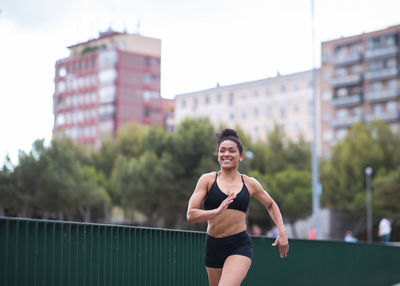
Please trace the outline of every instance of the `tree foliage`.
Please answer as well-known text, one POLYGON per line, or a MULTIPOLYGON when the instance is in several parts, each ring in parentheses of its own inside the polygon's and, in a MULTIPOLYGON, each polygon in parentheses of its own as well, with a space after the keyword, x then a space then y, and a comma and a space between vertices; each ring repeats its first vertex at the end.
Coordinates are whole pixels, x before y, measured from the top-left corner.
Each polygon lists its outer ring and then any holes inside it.
POLYGON ((395 180, 395 171, 400 162, 400 138, 390 130, 388 126, 380 121, 375 121, 368 125, 358 123, 352 126, 351 130, 345 138, 333 148, 332 154, 329 160, 324 160, 321 165, 321 180, 323 187, 323 193, 322 197, 324 205, 339 211, 350 213, 356 218, 360 219, 364 219, 366 214, 366 179, 365 171, 366 167, 373 167, 373 182, 372 186, 373 198, 374 222, 377 223, 381 215, 389 214, 393 217, 393 204, 400 205, 400 200, 397 192, 398 188, 394 187, 395 180), (392 197, 388 199, 389 192, 392 197))
MULTIPOLYGON (((68 138, 54 138, 48 147, 43 140, 35 140, 30 152, 20 152, 18 164, 14 167, 8 159, 0 171, 0 214, 29 217, 109 222, 111 207, 116 206, 123 208, 126 219, 135 224, 138 215, 146 220, 146 225, 203 229, 204 226, 194 226, 185 224, 185 215, 188 201, 200 176, 204 173, 218 170, 219 166, 216 157, 215 135, 222 127, 216 130, 207 118, 185 119, 176 128, 173 134, 155 126, 145 127, 136 123, 128 124, 121 128, 115 140, 105 139, 99 149, 89 151, 68 138)), ((323 187, 323 204, 336 210, 349 212, 361 219, 365 214, 365 168, 370 165, 373 169, 373 204, 375 217, 388 216, 398 221, 400 200, 399 195, 400 138, 381 122, 377 121, 367 126, 362 124, 354 125, 346 138, 335 146, 330 157, 321 160, 321 180, 323 187)), ((278 203, 286 222, 291 224, 311 213, 311 159, 310 144, 301 137, 296 142, 287 140, 277 127, 267 135, 267 140, 253 142, 241 128, 235 126, 245 146, 245 159, 240 165, 240 171, 258 179, 265 189, 278 203)), ((248 217, 249 224, 258 224, 265 229, 272 227, 265 208, 255 200, 251 200, 248 217)))

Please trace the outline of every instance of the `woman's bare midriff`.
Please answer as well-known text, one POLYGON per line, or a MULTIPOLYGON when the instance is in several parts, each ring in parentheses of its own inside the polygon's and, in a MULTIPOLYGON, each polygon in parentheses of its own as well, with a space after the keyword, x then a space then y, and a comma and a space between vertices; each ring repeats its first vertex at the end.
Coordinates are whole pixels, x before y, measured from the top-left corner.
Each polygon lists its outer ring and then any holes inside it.
POLYGON ((208 221, 207 234, 213 237, 221 238, 245 231, 247 227, 245 222, 246 214, 241 211, 231 209, 227 209, 222 213, 209 220, 208 221))

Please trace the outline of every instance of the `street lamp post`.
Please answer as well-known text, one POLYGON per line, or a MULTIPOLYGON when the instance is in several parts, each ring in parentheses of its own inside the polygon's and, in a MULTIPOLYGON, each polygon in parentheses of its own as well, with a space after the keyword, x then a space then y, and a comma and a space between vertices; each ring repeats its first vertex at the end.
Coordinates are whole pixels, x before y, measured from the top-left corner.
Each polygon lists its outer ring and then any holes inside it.
POLYGON ((367 167, 365 168, 366 180, 366 195, 367 199, 366 203, 367 217, 367 239, 370 244, 372 241, 372 216, 371 197, 371 175, 373 171, 373 167, 367 167))
POLYGON ((317 103, 317 75, 316 77, 317 71, 315 63, 315 34, 314 25, 315 27, 314 18, 314 0, 311 0, 311 11, 312 33, 312 62, 313 68, 312 72, 313 92, 313 130, 312 153, 312 214, 314 223, 314 227, 316 234, 316 239, 319 239, 323 236, 321 236, 319 212, 320 212, 320 197, 322 188, 319 179, 318 152, 318 142, 317 144, 318 136, 317 111, 318 104, 317 103))

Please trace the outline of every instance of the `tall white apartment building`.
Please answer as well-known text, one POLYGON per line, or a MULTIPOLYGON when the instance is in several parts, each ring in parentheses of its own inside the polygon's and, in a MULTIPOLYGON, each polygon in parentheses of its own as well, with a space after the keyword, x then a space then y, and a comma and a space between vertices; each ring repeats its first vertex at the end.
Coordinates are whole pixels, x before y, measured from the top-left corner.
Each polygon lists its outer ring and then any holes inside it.
POLYGON ((313 136, 312 122, 313 108, 312 70, 285 75, 280 75, 270 78, 224 86, 218 85, 214 88, 176 95, 175 100, 175 125, 187 117, 208 117, 215 126, 223 125, 232 128, 238 125, 255 140, 259 139, 265 140, 268 133, 273 129, 275 124, 281 129, 288 138, 296 141, 301 133, 307 141, 311 141, 313 136))

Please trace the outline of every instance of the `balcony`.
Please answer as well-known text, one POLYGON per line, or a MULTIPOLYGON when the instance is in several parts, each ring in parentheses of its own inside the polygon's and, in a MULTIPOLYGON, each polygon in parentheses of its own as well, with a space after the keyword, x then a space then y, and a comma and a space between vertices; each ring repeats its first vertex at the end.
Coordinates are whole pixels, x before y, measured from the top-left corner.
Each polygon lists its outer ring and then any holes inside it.
POLYGON ((389 100, 394 99, 400 96, 400 92, 397 90, 382 90, 384 91, 366 93, 364 96, 364 100, 368 102, 388 101, 389 100))
POLYGON ((361 53, 356 53, 354 54, 342 55, 332 58, 331 63, 333 65, 338 66, 352 64, 361 61, 361 53))
POLYGON ((371 50, 367 50, 365 53, 365 58, 369 60, 381 57, 387 57, 391 56, 396 55, 399 51, 398 47, 394 46, 389 46, 391 47, 385 47, 371 50))
POLYGON ((345 96, 332 98, 331 100, 331 104, 336 107, 350 106, 357 105, 361 103, 361 96, 360 94, 356 94, 356 95, 345 96))
POLYGON ((396 121, 400 119, 400 112, 398 111, 393 111, 391 112, 385 112, 378 114, 369 114, 365 116, 365 120, 368 122, 377 119, 387 122, 396 121))
POLYGON ((386 79, 394 77, 398 75, 399 73, 398 69, 397 67, 393 67, 391 68, 387 68, 371 71, 366 72, 365 75, 365 79, 368 80, 386 79))
POLYGON ((362 119, 361 115, 357 115, 353 116, 350 116, 342 118, 336 118, 331 121, 331 126, 335 128, 343 127, 347 127, 350 126, 355 123, 362 120, 362 119))
POLYGON ((341 86, 345 86, 359 84, 361 81, 361 75, 359 74, 350 74, 352 75, 339 76, 331 80, 331 85, 335 87, 341 86))

